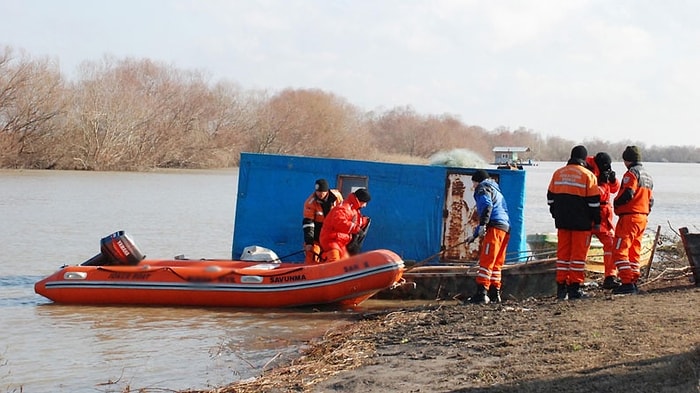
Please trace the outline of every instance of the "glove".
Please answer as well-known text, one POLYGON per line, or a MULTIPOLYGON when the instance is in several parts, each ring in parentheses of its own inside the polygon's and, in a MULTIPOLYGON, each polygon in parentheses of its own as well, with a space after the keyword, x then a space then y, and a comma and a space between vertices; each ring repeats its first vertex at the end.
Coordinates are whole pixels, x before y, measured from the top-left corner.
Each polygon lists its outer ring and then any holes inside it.
POLYGON ((361 228, 365 228, 369 225, 370 219, 370 218, 366 216, 362 216, 360 220, 360 226, 361 228))
POLYGON ((616 179, 616 175, 615 171, 611 170, 608 175, 608 182, 611 183, 615 183, 616 179))
POLYGON ((482 237, 484 236, 486 231, 486 227, 483 225, 478 225, 474 230, 472 238, 482 237))

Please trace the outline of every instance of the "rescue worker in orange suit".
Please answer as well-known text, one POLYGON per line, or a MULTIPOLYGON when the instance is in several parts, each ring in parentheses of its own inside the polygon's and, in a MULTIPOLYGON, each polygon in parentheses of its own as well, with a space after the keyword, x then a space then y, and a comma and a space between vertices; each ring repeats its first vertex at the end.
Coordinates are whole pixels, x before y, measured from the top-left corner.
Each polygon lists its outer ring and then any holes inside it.
POLYGON ((321 230, 325 219, 332 208, 342 203, 343 198, 339 191, 335 189, 330 189, 326 179, 318 179, 315 183, 315 188, 313 193, 304 201, 303 212, 302 228, 304 240, 305 263, 318 263, 321 255, 321 249, 319 241, 321 230))
POLYGON ((611 196, 617 193, 620 187, 620 183, 611 167, 611 159, 610 155, 604 152, 600 152, 593 156, 588 156, 586 160, 589 167, 593 172, 597 179, 598 186, 600 193, 600 206, 601 222, 600 229, 592 233, 599 239, 603 246, 604 278, 602 286, 605 289, 611 289, 616 288, 619 284, 616 267, 612 258, 612 254, 615 225, 613 221, 614 216, 611 202, 611 196))
POLYGON ((555 221, 558 236, 556 268, 557 300, 574 299, 579 299, 586 296, 580 288, 585 279, 585 265, 590 243, 592 231, 598 231, 601 222, 600 205, 600 193, 595 175, 586 167, 587 148, 579 144, 572 149, 570 158, 566 165, 556 170, 553 174, 548 187, 547 200, 550 212, 555 221))
POLYGON ((339 205, 333 208, 325 219, 320 236, 320 244, 323 251, 323 262, 330 262, 349 257, 347 246, 352 239, 353 235, 358 234, 365 230, 370 221, 369 217, 363 216, 360 211, 371 199, 369 192, 365 188, 360 188, 352 193, 339 205))
POLYGON ((621 285, 613 289, 612 294, 634 294, 638 292, 637 283, 640 276, 640 269, 641 243, 647 224, 648 215, 651 211, 654 202, 653 193, 653 179, 642 165, 640 150, 635 146, 627 146, 622 155, 623 160, 627 170, 622 178, 620 190, 614 200, 614 210, 618 217, 618 221, 616 226, 613 253, 613 260, 618 270, 621 285))
POLYGON ((471 176, 474 188, 474 197, 479 224, 474 230, 473 235, 466 240, 470 242, 477 238, 482 236, 479 258, 479 267, 476 279, 477 288, 475 293, 468 301, 473 304, 501 303, 501 273, 506 257, 506 251, 510 236, 510 223, 507 205, 499 186, 488 174, 485 170, 478 170, 471 176))

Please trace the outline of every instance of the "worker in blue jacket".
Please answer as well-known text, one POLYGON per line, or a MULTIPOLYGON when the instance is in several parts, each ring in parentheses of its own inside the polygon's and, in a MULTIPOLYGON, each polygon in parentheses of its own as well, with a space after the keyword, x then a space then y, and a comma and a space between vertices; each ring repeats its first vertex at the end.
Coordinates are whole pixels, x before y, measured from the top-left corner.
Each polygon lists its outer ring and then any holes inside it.
POLYGON ((480 169, 473 174, 472 179, 474 190, 474 195, 479 222, 468 242, 481 238, 479 258, 479 267, 476 279, 477 288, 476 292, 468 301, 473 304, 485 304, 490 302, 501 303, 501 273, 505 260, 507 247, 510 236, 510 223, 507 205, 499 186, 488 174, 485 170, 480 169))

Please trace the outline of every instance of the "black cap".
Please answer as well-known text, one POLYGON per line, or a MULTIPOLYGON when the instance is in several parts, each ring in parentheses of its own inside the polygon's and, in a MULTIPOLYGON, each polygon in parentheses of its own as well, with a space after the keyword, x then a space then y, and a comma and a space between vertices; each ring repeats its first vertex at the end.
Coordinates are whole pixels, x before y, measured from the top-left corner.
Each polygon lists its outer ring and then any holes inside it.
POLYGON ((317 179, 315 183, 315 191, 327 191, 329 190, 329 186, 327 181, 324 179, 317 179))
POLYGON ((360 202, 369 202, 371 198, 371 197, 368 191, 364 188, 360 188, 355 191, 354 194, 360 202))
POLYGON ((577 145, 572 149, 571 154, 571 159, 579 159, 585 161, 588 154, 587 149, 582 145, 577 145))
POLYGON ((637 162, 641 161, 641 153, 638 147, 634 146, 627 146, 622 155, 623 160, 631 162, 637 162))
POLYGON ((600 172, 604 172, 611 169, 611 161, 612 163, 611 157, 608 153, 602 152, 600 152, 595 155, 594 160, 600 172))
POLYGON ((486 179, 490 177, 488 173, 484 170, 483 169, 479 169, 472 175, 471 180, 474 182, 479 182, 479 183, 486 179))

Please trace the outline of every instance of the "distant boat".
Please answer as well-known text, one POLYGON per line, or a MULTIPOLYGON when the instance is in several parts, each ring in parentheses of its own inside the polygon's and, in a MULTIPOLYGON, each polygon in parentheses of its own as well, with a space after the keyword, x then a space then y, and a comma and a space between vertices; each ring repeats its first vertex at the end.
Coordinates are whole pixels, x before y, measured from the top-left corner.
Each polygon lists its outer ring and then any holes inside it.
POLYGON ((531 160, 523 161, 518 160, 504 163, 503 162, 497 163, 492 163, 492 165, 496 165, 498 170, 499 169, 524 170, 524 166, 535 166, 539 165, 531 160))
POLYGON ((530 159, 525 160, 519 157, 519 153, 528 153, 532 150, 528 147, 514 146, 498 146, 493 148, 494 158, 492 165, 496 165, 498 169, 523 169, 523 166, 534 166, 538 165, 530 159))

